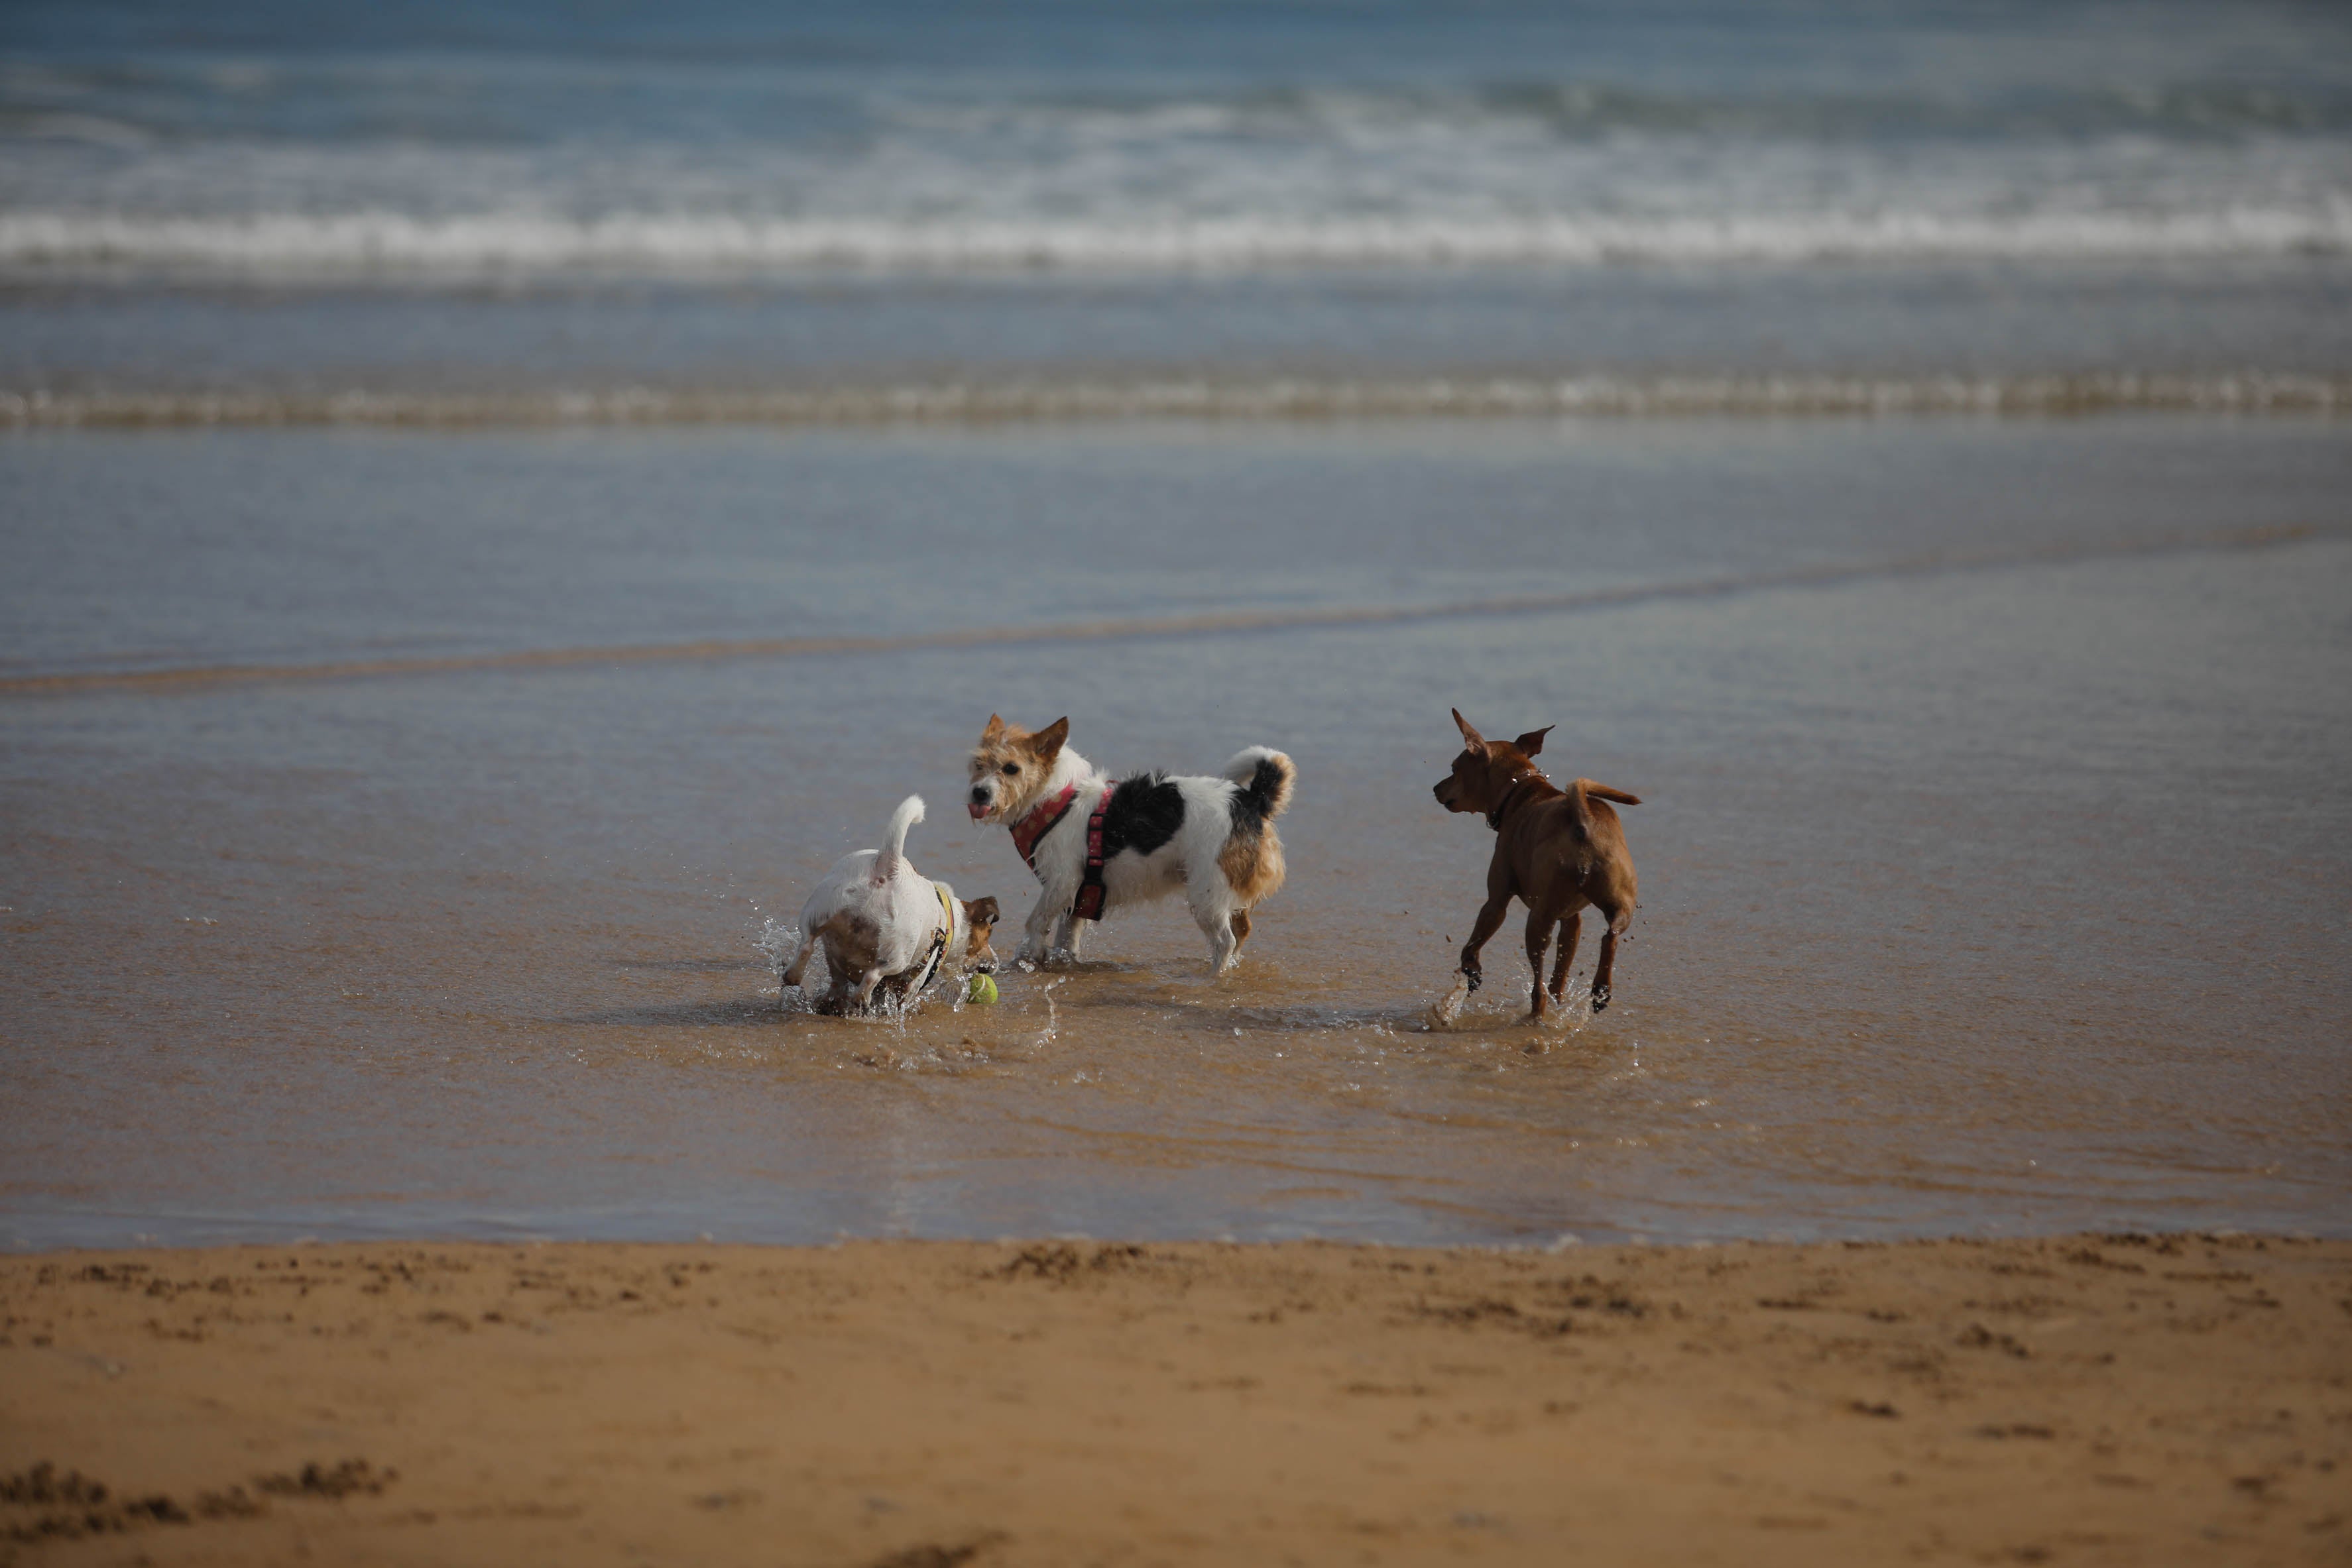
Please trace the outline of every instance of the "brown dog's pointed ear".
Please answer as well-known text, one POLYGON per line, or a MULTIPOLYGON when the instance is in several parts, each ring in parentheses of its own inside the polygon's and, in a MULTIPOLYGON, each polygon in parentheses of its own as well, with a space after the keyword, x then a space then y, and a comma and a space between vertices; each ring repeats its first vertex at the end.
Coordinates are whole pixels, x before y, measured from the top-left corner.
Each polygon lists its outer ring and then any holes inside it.
POLYGON ((976 900, 963 901, 968 927, 993 926, 1001 917, 997 900, 992 895, 976 900))
POLYGON ((980 743, 984 746, 993 744, 1001 738, 1004 732, 1005 727, 1000 716, 992 713, 982 733, 980 743))
POLYGON ((1458 709, 1451 709, 1452 716, 1461 733, 1466 745, 1472 747, 1482 748, 1486 745, 1485 739, 1461 714, 1458 709))
POLYGON ((1544 737, 1554 726, 1547 726, 1538 730, 1520 735, 1514 744, 1522 752, 1531 758, 1539 753, 1544 737))
POLYGON ((1049 768, 1061 751, 1067 737, 1070 723, 1065 716, 1034 735, 1028 741, 1029 748, 1049 768))

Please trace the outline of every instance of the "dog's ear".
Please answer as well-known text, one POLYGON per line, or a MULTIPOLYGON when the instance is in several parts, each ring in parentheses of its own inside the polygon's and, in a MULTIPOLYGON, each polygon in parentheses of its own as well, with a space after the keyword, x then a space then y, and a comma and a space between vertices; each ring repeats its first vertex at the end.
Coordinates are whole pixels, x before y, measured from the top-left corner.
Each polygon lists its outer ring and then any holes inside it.
POLYGON ((1458 709, 1451 709, 1452 715, 1462 735, 1466 746, 1472 748, 1483 749, 1486 744, 1484 738, 1460 713, 1458 709))
POLYGON ((965 901, 964 905, 968 925, 973 928, 992 927, 1001 918, 998 901, 992 895, 978 900, 965 901))
POLYGON ((1533 758, 1540 752, 1544 737, 1554 726, 1547 726, 1538 730, 1520 735, 1514 744, 1526 756, 1533 758))
POLYGON ((1069 724, 1067 717, 1063 716, 1029 737, 1028 747, 1044 765, 1050 767, 1063 747, 1068 733, 1069 724))
POLYGON ((1006 727, 999 716, 992 712, 983 731, 980 744, 984 747, 993 744, 1002 738, 1006 727))

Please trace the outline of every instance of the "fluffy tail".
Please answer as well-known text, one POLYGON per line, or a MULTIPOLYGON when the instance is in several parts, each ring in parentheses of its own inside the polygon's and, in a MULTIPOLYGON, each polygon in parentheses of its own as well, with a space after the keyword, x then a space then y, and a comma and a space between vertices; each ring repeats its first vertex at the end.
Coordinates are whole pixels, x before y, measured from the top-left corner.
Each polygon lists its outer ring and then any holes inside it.
POLYGON ((921 797, 910 795, 896 808, 887 826, 883 843, 873 864, 871 877, 876 886, 886 884, 897 876, 905 861, 904 849, 907 833, 912 825, 925 819, 925 807, 921 797))
POLYGON ((1234 800, 1235 816, 1261 823, 1281 815, 1289 804, 1296 779, 1296 768, 1287 755, 1261 746, 1244 749, 1224 766, 1223 776, 1241 787, 1234 800))

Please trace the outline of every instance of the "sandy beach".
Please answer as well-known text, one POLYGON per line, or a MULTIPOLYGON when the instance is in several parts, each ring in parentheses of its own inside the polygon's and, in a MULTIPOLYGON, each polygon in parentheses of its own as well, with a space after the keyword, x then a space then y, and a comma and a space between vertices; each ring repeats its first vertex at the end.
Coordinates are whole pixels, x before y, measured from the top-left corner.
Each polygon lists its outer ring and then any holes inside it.
POLYGON ((930 0, 18 2, 0 43, 0 1563, 1039 1565, 2352 1563, 2352 5, 2150 0, 945 5, 930 0), (995 979, 856 1019, 819 1013, 824 971, 785 977, 817 890, 916 798, 907 862, 957 900, 997 902, 995 979), (1586 919, 1562 976, 1528 967, 1555 925, 1489 901, 1500 814, 1445 809, 1460 719, 1617 800, 1639 897, 1586 919), (1105 918, 1063 956, 1017 950, 1076 911, 1052 868, 1098 820, 1076 805, 1039 841, 969 813, 992 714, 1135 789, 1099 817, 1105 918), (1252 828, 1216 777, 1256 747, 1291 759, 1292 799, 1252 828), (1273 831, 1286 879, 1247 876, 1251 935, 1229 970, 1214 911, 1273 831))
POLYGON ((21 1256, 0 1264, 0 1528, 25 1563, 239 1562, 946 1563, 1516 1562, 2344 1563, 2352 1553, 2352 1243, 2232 1237, 2085 1236, 2032 1240, 1492 1251, 1329 1246, 855 1243, 830 1249, 591 1245, 342 1245, 21 1256))

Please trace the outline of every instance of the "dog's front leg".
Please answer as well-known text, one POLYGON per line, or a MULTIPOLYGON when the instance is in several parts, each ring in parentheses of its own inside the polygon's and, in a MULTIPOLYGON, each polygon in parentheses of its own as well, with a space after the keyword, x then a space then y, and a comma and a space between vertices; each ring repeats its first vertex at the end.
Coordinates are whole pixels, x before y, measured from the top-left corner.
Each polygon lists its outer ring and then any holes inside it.
POLYGON ((1507 891, 1492 892, 1476 917, 1470 938, 1461 951, 1460 972, 1468 979, 1471 989, 1475 990, 1482 984, 1483 975, 1479 961, 1479 952, 1499 927, 1507 913, 1511 894, 1507 891))
POLYGON ((1023 941, 1016 954, 1017 962, 1033 965, 1042 963, 1049 951, 1049 939, 1056 924, 1067 912, 1068 901, 1055 899, 1050 889, 1044 893, 1026 918, 1023 941))

